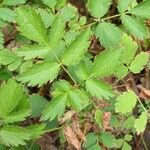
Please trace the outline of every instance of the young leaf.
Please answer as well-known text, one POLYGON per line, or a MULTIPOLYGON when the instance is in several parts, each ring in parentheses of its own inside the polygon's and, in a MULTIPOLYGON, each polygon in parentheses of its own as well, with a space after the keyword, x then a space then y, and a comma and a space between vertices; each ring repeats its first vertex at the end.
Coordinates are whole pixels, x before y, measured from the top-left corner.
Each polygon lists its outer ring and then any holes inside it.
POLYGON ((137 16, 144 17, 148 19, 150 18, 150 12, 149 14, 150 10, 150 1, 149 0, 145 0, 145 1, 141 3, 135 7, 130 10, 131 13, 137 16))
POLYGON ((120 13, 122 13, 126 11, 131 3, 132 3, 133 0, 119 0, 118 3, 118 9, 120 13))
POLYGON ((24 145, 26 144, 26 140, 30 140, 31 139, 31 135, 32 135, 27 129, 15 126, 3 126, 5 127, 1 128, 0 132, 0 136, 1 142, 7 146, 15 146, 24 145))
POLYGON ((123 34, 122 41, 121 39, 121 44, 123 47, 122 55, 122 59, 123 63, 126 63, 124 64, 129 65, 134 58, 137 50, 138 48, 138 46, 136 42, 134 41, 133 40, 131 37, 126 34, 123 34))
POLYGON ((66 22, 64 18, 60 12, 55 18, 55 19, 50 29, 49 34, 49 40, 51 48, 54 49, 56 48, 60 40, 61 40, 65 30, 66 22))
MULTIPOLYGON (((8 114, 12 112, 17 105, 24 95, 24 92, 22 87, 13 80, 9 80, 6 84, 2 84, 0 88, 0 105, 1 103, 0 108, 0 118, 4 118, 7 117, 8 114)), ((27 99, 27 97, 24 98, 27 99)))
POLYGON ((135 106, 137 101, 137 97, 133 91, 127 90, 129 91, 125 92, 116 99, 117 103, 116 101, 115 107, 115 111, 119 113, 123 113, 123 114, 132 112, 132 111, 135 106))
POLYGON ((134 128, 135 128, 137 133, 140 134, 141 132, 145 132, 143 131, 145 130, 148 118, 147 114, 145 113, 147 112, 142 112, 142 113, 139 117, 139 118, 135 120, 134 128))
POLYGON ((88 47, 89 47, 90 43, 89 41, 91 36, 91 32, 90 29, 86 29, 88 30, 83 31, 83 33, 82 33, 78 36, 76 38, 68 47, 65 51, 63 55, 62 56, 61 60, 63 64, 68 66, 77 64, 81 59, 83 59, 88 47))
POLYGON ((85 84, 85 86, 87 90, 92 96, 97 96, 95 97, 100 98, 104 99, 102 98, 106 99, 110 99, 109 98, 114 96, 113 92, 111 88, 112 87, 107 84, 103 82, 96 80, 88 79, 85 84))
POLYGON ((17 13, 17 17, 16 17, 18 25, 19 25, 19 30, 21 33, 23 35, 29 39, 45 45, 48 43, 48 38, 46 29, 39 14, 37 14, 35 10, 34 10, 30 7, 18 7, 16 13, 17 13))
POLYGON ((140 71, 144 69, 144 67, 148 62, 149 58, 149 54, 144 52, 140 52, 142 53, 139 53, 131 63, 129 68, 131 71, 132 72, 136 74, 141 72, 140 71))
POLYGON ((15 18, 15 14, 14 11, 8 8, 5 8, 1 7, 0 10, 0 18, 4 21, 10 22, 14 22, 15 18))
POLYGON ((52 120, 56 118, 57 116, 58 118, 62 117, 63 113, 64 115, 67 99, 67 95, 62 95, 55 98, 53 98, 43 111, 41 118, 41 120, 48 120, 48 119, 52 120))
POLYGON ((126 15, 122 15, 121 18, 122 21, 124 26, 125 26, 125 27, 130 33, 131 34, 136 37, 140 39, 149 38, 149 33, 148 28, 144 25, 145 24, 140 22, 134 17, 133 17, 126 15))
POLYGON ((110 6, 111 2, 111 0, 88 0, 87 5, 87 7, 92 16, 94 16, 96 18, 100 18, 104 16, 107 12, 110 6))
POLYGON ((119 45, 117 44, 121 41, 122 35, 122 31, 117 27, 113 24, 111 23, 105 22, 100 23, 97 27, 95 33, 96 31, 96 35, 99 39, 102 44, 105 48, 110 48, 114 46, 119 45))
POLYGON ((17 77, 17 80, 22 82, 23 83, 29 82, 28 83, 29 86, 34 86, 38 84, 40 86, 49 81, 53 81, 57 76, 60 68, 60 65, 58 63, 54 62, 44 62, 46 63, 42 63, 33 65, 34 66, 30 68, 17 77))
POLYGON ((28 0, 12 0, 14 1, 10 0, 3 0, 3 4, 2 2, 3 5, 14 6, 21 4, 27 3, 25 2, 28 0))
POLYGON ((32 45, 34 46, 27 46, 19 48, 17 50, 15 53, 19 56, 24 57, 25 60, 29 60, 37 57, 38 58, 44 58, 48 55, 49 51, 50 51, 48 47, 43 47, 35 45, 36 46, 32 45))
POLYGON ((105 50, 96 57, 94 61, 93 69, 93 73, 95 77, 105 77, 113 74, 113 71, 119 62, 119 59, 121 55, 122 49, 118 48, 114 49, 116 48, 113 49, 105 50))

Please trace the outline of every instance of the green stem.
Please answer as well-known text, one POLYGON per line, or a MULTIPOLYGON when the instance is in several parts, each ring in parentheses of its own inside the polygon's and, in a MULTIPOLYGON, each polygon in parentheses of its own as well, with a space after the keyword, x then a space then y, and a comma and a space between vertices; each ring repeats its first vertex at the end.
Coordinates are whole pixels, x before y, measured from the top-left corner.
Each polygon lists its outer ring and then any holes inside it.
POLYGON ((142 134, 141 139, 142 140, 145 150, 148 150, 148 148, 145 141, 143 137, 143 136, 142 134))
POLYGON ((121 16, 121 14, 119 14, 111 16, 101 19, 101 21, 103 21, 114 18, 121 16))
POLYGON ((139 98, 137 98, 139 103, 140 103, 141 106, 148 116, 149 118, 150 116, 150 115, 142 103, 139 98))

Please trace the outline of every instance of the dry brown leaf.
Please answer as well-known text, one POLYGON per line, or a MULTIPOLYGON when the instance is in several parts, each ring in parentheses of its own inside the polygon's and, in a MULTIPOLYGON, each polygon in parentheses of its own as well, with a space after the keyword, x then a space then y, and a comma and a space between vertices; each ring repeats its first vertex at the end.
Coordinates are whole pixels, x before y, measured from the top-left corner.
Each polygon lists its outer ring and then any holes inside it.
POLYGON ((139 96, 144 99, 146 99, 150 98, 150 90, 149 90, 145 88, 140 85, 137 87, 140 89, 140 93, 139 96))
POLYGON ((74 116, 76 112, 73 110, 67 112, 63 115, 65 116, 59 120, 60 124, 62 124, 67 121, 68 121, 72 118, 73 114, 74 116))
POLYGON ((83 132, 81 131, 79 123, 77 118, 73 118, 72 126, 73 130, 79 139, 81 139, 81 141, 85 141, 85 136, 83 132))
POLYGON ((66 126, 64 130, 65 135, 67 140, 69 144, 73 145, 77 150, 81 150, 81 145, 76 135, 72 129, 68 126, 66 126))
POLYGON ((102 117, 103 127, 105 130, 109 130, 112 129, 109 124, 110 124, 111 114, 110 112, 104 112, 102 117))

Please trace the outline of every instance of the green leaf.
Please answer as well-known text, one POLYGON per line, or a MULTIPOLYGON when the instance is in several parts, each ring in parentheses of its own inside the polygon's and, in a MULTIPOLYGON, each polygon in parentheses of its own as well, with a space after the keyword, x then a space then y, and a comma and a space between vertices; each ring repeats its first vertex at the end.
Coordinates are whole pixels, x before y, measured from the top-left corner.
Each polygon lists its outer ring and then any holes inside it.
POLYGON ((59 42, 62 38, 65 32, 66 22, 64 18, 60 12, 55 18, 49 31, 49 41, 51 48, 52 49, 56 48, 59 42))
POLYGON ((85 84, 85 86, 87 90, 91 95, 96 97, 99 98, 104 99, 102 98, 106 99, 110 99, 109 98, 114 96, 111 86, 101 81, 90 79, 88 79, 85 84))
POLYGON ((2 2, 3 5, 14 6, 21 4, 27 3, 25 2, 28 0, 12 0, 14 1, 10 0, 3 0, 3 4, 2 2))
POLYGON ((54 83, 53 90, 53 97, 54 97, 46 107, 43 112, 42 119, 42 120, 46 120, 50 118, 52 120, 57 117, 59 118, 64 114, 66 105, 73 107, 76 111, 80 111, 86 107, 89 103, 89 99, 85 91, 77 89, 70 85, 67 81, 63 80, 61 80, 54 83))
POLYGON ((144 67, 148 62, 149 58, 149 54, 144 52, 140 52, 142 53, 139 53, 131 63, 130 67, 129 68, 131 71, 132 72, 136 74, 136 73, 140 73, 140 71, 144 69, 144 67))
POLYGON ((97 37, 98 37, 100 41, 105 48, 110 48, 114 46, 119 45, 117 44, 121 41, 122 35, 122 31, 117 27, 113 24, 111 23, 105 22, 101 22, 103 23, 100 23, 97 27, 95 32, 97 37))
POLYGON ((80 79, 78 80, 85 81, 90 77, 91 71, 93 64, 91 60, 89 58, 85 57, 85 59, 79 63, 79 64, 74 66, 75 68, 74 67, 75 71, 75 75, 80 79))
POLYGON ((97 17, 95 18, 100 18, 104 16, 107 12, 109 9, 111 2, 111 0, 88 0, 87 3, 87 7, 92 16, 97 17))
POLYGON ((150 18, 150 12, 149 14, 150 10, 150 1, 149 0, 145 0, 145 1, 141 3, 135 7, 130 10, 131 13, 137 16, 144 17, 148 19, 150 18))
POLYGON ((133 91, 129 90, 126 92, 125 92, 116 99, 117 103, 116 101, 115 107, 115 111, 119 113, 123 113, 123 114, 132 112, 132 111, 135 106, 137 101, 137 97, 133 91))
POLYGON ((99 109, 95 111, 95 117, 94 115, 95 122, 99 125, 100 129, 103 125, 103 121, 102 119, 103 115, 103 112, 99 109))
POLYGON ((86 136, 86 140, 83 144, 83 147, 87 150, 101 150, 101 149, 97 141, 97 136, 93 133, 88 133, 86 136))
POLYGON ((37 117, 41 116, 42 112, 44 109, 46 105, 47 103, 48 105, 48 101, 46 99, 39 95, 32 95, 31 97, 30 95, 31 107, 32 113, 31 113, 33 117, 37 117))
POLYGON ((8 8, 1 7, 0 10, 0 18, 4 21, 10 22, 14 22, 15 18, 15 16, 14 11, 8 8))
POLYGON ((57 0, 57 3, 55 7, 58 11, 61 7, 62 7, 66 5, 67 1, 68 0, 57 0))
POLYGON ((23 82, 21 83, 25 83, 27 82, 29 86, 34 86, 38 84, 40 86, 49 81, 51 81, 52 82, 57 76, 60 69, 60 65, 58 63, 54 62, 44 62, 46 63, 42 63, 33 65, 34 66, 30 68, 17 77, 17 80, 23 82))
POLYGON ((139 117, 139 118, 135 120, 134 128, 135 128, 137 133, 140 134, 141 132, 145 132, 143 131, 145 130, 148 118, 148 117, 146 112, 142 112, 142 113, 139 117))
POLYGON ((44 4, 48 6, 49 8, 54 9, 55 5, 57 4, 57 0, 41 0, 44 4))
POLYGON ((15 53, 19 56, 24 57, 25 60, 29 60, 35 58, 44 58, 48 55, 49 51, 50 51, 48 47, 43 47, 36 45, 35 46, 33 45, 31 46, 27 46, 19 48, 17 50, 15 53))
POLYGON ((67 23, 68 22, 72 19, 78 16, 78 12, 76 7, 75 7, 70 4, 66 5, 68 6, 63 7, 61 11, 61 15, 64 19, 67 23))
POLYGON ((117 147, 116 146, 116 140, 114 136, 107 132, 104 132, 100 134, 100 138, 103 144, 109 148, 117 147))
POLYGON ((134 126, 135 121, 135 117, 133 116, 129 117, 128 116, 127 120, 125 120, 124 124, 124 128, 128 129, 132 129, 134 126))
POLYGON ((119 63, 121 64, 117 64, 119 65, 114 69, 114 73, 113 74, 120 79, 122 79, 127 76, 128 72, 128 67, 127 67, 123 64, 119 63))
POLYGON ((72 89, 72 87, 69 82, 68 82, 65 80, 61 80, 54 82, 53 87, 53 92, 52 93, 53 97, 57 97, 62 95, 66 93, 72 89))
POLYGON ((20 60, 12 51, 5 49, 4 50, 0 50, 0 64, 7 65, 11 64, 19 60, 20 60))
POLYGON ((126 11, 131 4, 133 0, 119 0, 118 3, 118 9, 120 13, 122 13, 126 11))
POLYGON ((67 95, 62 95, 55 98, 53 98, 43 111, 41 118, 41 120, 48 120, 48 119, 52 120, 56 118, 57 116, 58 118, 62 117, 63 113, 64 115, 67 99, 67 95))
POLYGON ((3 47, 4 41, 4 36, 2 32, 0 32, 0 49, 4 48, 3 47))
POLYGON ((134 58, 137 51, 138 47, 137 43, 134 41, 133 40, 131 37, 124 33, 121 41, 121 45, 123 46, 123 49, 122 54, 123 52, 122 56, 123 54, 122 59, 123 63, 126 63, 124 64, 129 65, 134 58))
POLYGON ((88 29, 84 31, 78 36, 76 38, 67 48, 64 53, 61 59, 61 60, 63 64, 68 66, 77 64, 77 62, 78 64, 80 60, 84 58, 85 53, 86 53, 88 48, 90 44, 89 39, 90 41, 91 33, 90 29, 88 29))
POLYGON ((7 83, 3 83, 0 88, 0 105, 1 103, 0 108, 0 118, 5 118, 8 114, 12 112, 17 105, 24 95, 24 92, 22 87, 13 80, 9 80, 7 83))
POLYGON ((124 136, 124 140, 129 142, 130 141, 132 140, 133 136, 129 134, 127 134, 124 136))
POLYGON ((89 105, 89 98, 87 94, 84 90, 80 89, 81 90, 77 89, 75 89, 71 90, 68 94, 69 102, 70 104, 73 108, 74 109, 78 112, 85 108, 85 107, 89 105))
POLYGON ((122 148, 122 150, 132 150, 132 148, 128 143, 124 141, 122 148))
POLYGON ((7 146, 15 146, 24 145, 26 144, 26 140, 30 140, 31 135, 32 135, 27 129, 15 126, 6 126, 2 128, 1 127, 0 134, 0 138, 3 144, 5 144, 7 146))
POLYGON ((46 29, 39 14, 37 14, 35 10, 34 10, 30 7, 18 7, 16 13, 17 15, 16 20, 17 18, 17 22, 19 26, 19 30, 21 33, 23 35, 29 39, 37 42, 41 44, 45 44, 45 46, 48 42, 48 38, 46 29))
POLYGON ((55 18, 55 15, 51 12, 46 9, 41 9, 40 7, 37 11, 40 15, 44 24, 46 28, 49 28, 52 24, 55 18))
POLYGON ((149 38, 149 33, 148 28, 144 25, 143 21, 142 23, 140 22, 134 17, 126 15, 122 15, 121 18, 122 21, 124 26, 125 26, 125 27, 130 33, 131 34, 136 37, 140 39, 149 38))
POLYGON ((99 77, 104 77, 109 76, 113 74, 113 71, 116 67, 118 65, 122 50, 122 49, 117 48, 115 49, 115 48, 113 49, 105 50, 98 55, 96 57, 94 61, 93 72, 94 76, 99 77))
POLYGON ((30 109, 29 107, 29 109, 25 109, 17 111, 15 111, 7 115, 4 120, 5 125, 6 124, 10 123, 8 124, 16 122, 24 121, 26 117, 30 116, 30 111, 31 113, 30 109))
POLYGON ((32 133, 31 139, 32 137, 32 139, 36 139, 40 138, 40 136, 44 133, 45 125, 43 122, 42 124, 38 124, 32 125, 26 128, 32 133))

